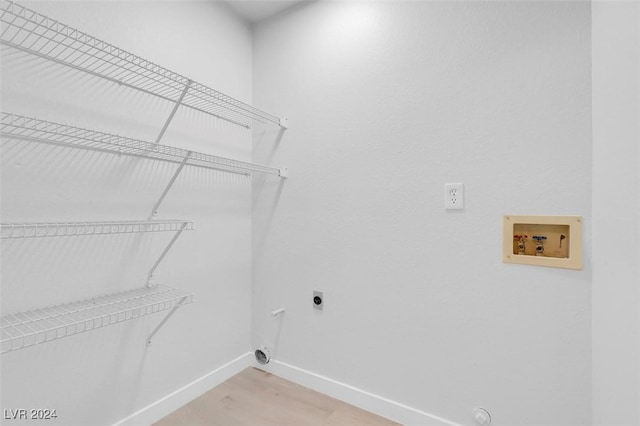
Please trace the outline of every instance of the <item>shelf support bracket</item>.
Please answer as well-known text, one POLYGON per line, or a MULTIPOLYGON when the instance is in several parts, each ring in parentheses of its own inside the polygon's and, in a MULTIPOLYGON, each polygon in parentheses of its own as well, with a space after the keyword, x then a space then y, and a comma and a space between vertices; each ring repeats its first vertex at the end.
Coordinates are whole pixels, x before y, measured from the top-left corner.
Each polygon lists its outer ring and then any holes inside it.
POLYGON ((178 109, 181 105, 193 81, 189 79, 184 88, 179 98, 176 102, 171 112, 159 134, 155 141, 156 144, 159 144, 167 129, 178 109))
POLYGON ((153 337, 162 327, 176 311, 176 310, 184 304, 187 298, 186 296, 179 300, 176 304, 167 314, 157 326, 153 330, 148 337, 146 342, 146 346, 150 346, 153 337))
POLYGON ((164 250, 158 258, 148 273, 147 282, 146 286, 151 288, 154 284, 151 281, 155 272, 155 271, 174 244, 178 238, 185 229, 189 222, 184 222, 175 234, 164 250))
POLYGON ((158 214, 157 213, 159 207, 168 193, 178 176, 184 167, 191 156, 193 151, 188 151, 186 155, 175 172, 158 200, 152 209, 151 213, 148 219, 151 219, 158 214))

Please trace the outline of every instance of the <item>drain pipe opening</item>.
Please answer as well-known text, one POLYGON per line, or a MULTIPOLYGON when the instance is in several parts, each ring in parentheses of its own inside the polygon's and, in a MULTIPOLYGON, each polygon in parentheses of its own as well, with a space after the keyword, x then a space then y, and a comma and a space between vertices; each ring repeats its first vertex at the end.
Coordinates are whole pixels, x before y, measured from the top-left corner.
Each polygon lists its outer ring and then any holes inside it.
POLYGON ((256 359, 258 363, 264 365, 268 364, 271 358, 269 350, 265 347, 261 347, 257 349, 256 349, 254 353, 256 359))

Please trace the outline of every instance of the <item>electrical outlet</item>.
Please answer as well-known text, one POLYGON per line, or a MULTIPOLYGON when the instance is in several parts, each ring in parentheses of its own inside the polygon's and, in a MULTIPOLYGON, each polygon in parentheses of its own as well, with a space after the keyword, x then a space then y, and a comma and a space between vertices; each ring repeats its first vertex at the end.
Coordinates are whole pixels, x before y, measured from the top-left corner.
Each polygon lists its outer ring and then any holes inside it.
POLYGON ((324 301, 323 292, 319 291, 314 291, 313 294, 313 307, 316 309, 323 310, 324 306, 324 301))
POLYGON ((451 210, 452 209, 464 209, 464 183, 446 183, 444 192, 445 198, 445 209, 451 210))

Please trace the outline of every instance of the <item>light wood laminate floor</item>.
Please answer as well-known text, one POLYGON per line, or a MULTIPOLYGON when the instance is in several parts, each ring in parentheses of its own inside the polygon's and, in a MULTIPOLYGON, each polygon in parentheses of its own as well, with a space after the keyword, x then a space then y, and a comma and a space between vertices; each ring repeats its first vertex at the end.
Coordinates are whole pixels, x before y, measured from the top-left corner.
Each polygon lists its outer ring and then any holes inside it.
POLYGON ((361 425, 372 426, 383 425, 387 426, 399 424, 325 395, 254 368, 248 368, 156 423, 155 426, 293 426, 316 425, 341 426, 361 425))

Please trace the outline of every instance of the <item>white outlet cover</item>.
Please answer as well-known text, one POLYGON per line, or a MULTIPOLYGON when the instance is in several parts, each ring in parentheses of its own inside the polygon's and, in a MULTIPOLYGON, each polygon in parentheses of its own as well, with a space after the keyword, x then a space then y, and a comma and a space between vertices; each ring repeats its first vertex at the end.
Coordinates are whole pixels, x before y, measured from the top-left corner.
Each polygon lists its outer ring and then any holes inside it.
POLYGON ((446 183, 444 187, 444 199, 445 209, 450 210, 457 210, 464 209, 464 183, 446 183))

